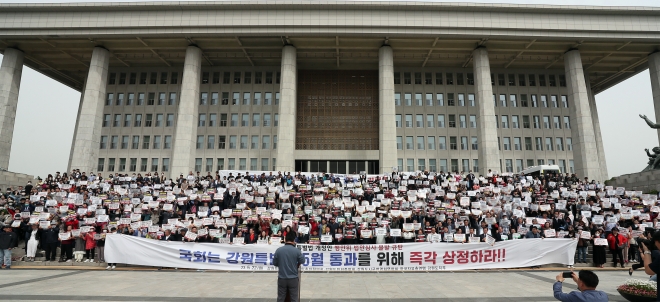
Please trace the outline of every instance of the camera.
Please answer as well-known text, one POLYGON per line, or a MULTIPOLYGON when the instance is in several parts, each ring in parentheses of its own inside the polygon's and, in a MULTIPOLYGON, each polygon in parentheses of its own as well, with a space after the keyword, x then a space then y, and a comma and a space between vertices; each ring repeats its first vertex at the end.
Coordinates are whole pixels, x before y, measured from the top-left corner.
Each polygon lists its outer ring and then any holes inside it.
POLYGON ((646 246, 650 251, 657 250, 657 248, 655 244, 655 240, 653 239, 653 235, 655 231, 653 228, 646 228, 644 231, 644 235, 647 239, 638 239, 637 241, 640 248, 641 250, 642 248, 642 244, 646 246))

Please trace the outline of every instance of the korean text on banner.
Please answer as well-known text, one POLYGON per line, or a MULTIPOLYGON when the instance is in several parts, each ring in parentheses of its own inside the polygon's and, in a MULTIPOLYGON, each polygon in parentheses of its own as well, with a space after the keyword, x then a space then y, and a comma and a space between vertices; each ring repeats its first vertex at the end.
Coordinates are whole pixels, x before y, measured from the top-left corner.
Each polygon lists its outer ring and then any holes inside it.
MULTIPOLYGON (((297 245, 306 259, 302 270, 337 271, 385 271, 408 270, 453 270, 509 268, 537 266, 554 263, 568 265, 573 265, 574 257, 577 241, 573 239, 546 238, 542 239, 511 240, 490 245, 485 243, 464 244, 444 243, 415 243, 360 245, 297 245)), ((117 234, 113 234, 106 237, 105 257, 108 262, 157 267, 177 267, 182 268, 248 271, 263 270, 277 271, 272 264, 273 255, 279 246, 269 245, 235 245, 211 243, 167 242, 117 234)))

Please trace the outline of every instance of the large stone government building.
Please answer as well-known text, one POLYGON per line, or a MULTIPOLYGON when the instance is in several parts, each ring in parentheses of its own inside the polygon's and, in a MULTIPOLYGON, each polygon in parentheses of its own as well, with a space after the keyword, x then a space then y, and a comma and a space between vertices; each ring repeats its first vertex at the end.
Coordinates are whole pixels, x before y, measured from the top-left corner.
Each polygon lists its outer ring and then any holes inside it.
POLYGON ((557 164, 565 171, 600 180, 608 178, 594 95, 650 67, 656 114, 660 117, 660 10, 655 8, 403 2, 292 1, 224 1, 214 2, 82 3, 58 4, 0 4, 0 50, 4 55, 0 72, 0 167, 7 168, 23 64, 82 92, 68 167, 103 173, 163 172, 174 176, 191 171, 212 172, 218 169, 387 173, 397 166, 400 171, 488 171, 517 172, 531 165, 557 164))

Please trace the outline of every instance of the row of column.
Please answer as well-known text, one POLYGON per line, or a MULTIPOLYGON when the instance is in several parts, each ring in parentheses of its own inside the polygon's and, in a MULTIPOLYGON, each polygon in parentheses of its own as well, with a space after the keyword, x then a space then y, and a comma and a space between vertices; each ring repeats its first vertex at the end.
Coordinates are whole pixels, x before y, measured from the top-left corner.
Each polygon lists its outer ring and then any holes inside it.
MULTIPOLYGON (((579 50, 569 50, 564 56, 568 92, 572 107, 571 119, 576 175, 604 181, 608 176, 595 101, 589 82, 584 73, 579 50)), ((99 152, 99 144, 110 56, 109 51, 97 46, 93 51, 88 74, 84 88, 75 129, 69 168, 84 171, 94 171, 99 152)), ((186 52, 173 149, 171 176, 176 177, 180 173, 187 173, 193 165, 198 107, 197 100, 200 90, 202 50, 191 44, 186 52)), ((480 147, 478 152, 481 172, 500 170, 501 157, 497 141, 495 110, 492 97, 491 73, 487 48, 481 47, 473 51, 475 94, 478 106, 479 136, 480 147)), ((287 45, 282 49, 280 96, 280 124, 278 128, 277 171, 294 171, 295 160, 297 63, 295 46, 287 45)), ((393 49, 385 44, 379 51, 379 158, 381 173, 385 173, 397 166, 396 131, 395 120, 393 49)), ((0 168, 8 168, 23 62, 23 54, 20 50, 9 48, 5 50, 0 72, 0 168)), ((660 54, 651 54, 649 62, 656 116, 660 116, 660 54)))

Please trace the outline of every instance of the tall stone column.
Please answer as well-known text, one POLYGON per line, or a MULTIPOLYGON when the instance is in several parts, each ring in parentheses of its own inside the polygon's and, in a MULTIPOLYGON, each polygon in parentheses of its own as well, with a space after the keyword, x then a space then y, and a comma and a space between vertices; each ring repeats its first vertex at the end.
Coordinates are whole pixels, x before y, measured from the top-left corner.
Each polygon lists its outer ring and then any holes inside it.
POLYGON ((498 143, 498 136, 496 128, 496 121, 494 104, 492 98, 493 93, 491 79, 491 73, 487 49, 483 47, 479 47, 473 51, 473 59, 475 94, 479 112, 478 117, 478 144, 479 166, 479 174, 483 175, 487 175, 489 169, 493 171, 500 171, 500 155, 498 143))
POLYGON ((279 108, 280 122, 278 128, 278 138, 276 170, 284 172, 289 170, 293 175, 295 161, 294 156, 295 151, 296 129, 297 99, 297 51, 295 47, 291 45, 285 45, 282 51, 281 71, 280 100, 279 108))
POLYGON ((394 84, 393 51, 389 45, 385 45, 380 48, 379 53, 379 163, 380 169, 379 173, 385 173, 390 172, 392 168, 397 166, 396 128, 395 121, 394 84))
POLYGON ((601 167, 599 161, 598 150, 591 109, 580 53, 578 50, 570 50, 564 54, 565 71, 566 75, 568 91, 568 97, 572 104, 572 108, 570 117, 571 125, 571 133, 573 141, 575 170, 577 176, 581 178, 587 177, 591 180, 593 179, 602 181, 601 176, 601 167))
POLYGON ((4 52, 3 59, 0 68, 0 168, 4 169, 8 169, 17 106, 21 79, 24 55, 19 49, 7 48, 4 52))
POLYGON ((598 159, 600 170, 600 177, 595 179, 597 180, 604 181, 608 179, 608 174, 605 153, 602 140, 601 129, 599 122, 598 112, 595 97, 592 90, 588 73, 585 73, 585 82, 587 86, 587 90, 589 98, 589 102, 594 130, 596 143, 598 154, 598 159))
POLYGON ((180 97, 180 101, 178 106, 178 110, 172 157, 172 167, 170 171, 170 175, 172 179, 176 179, 180 173, 187 175, 194 165, 195 143, 197 133, 198 107, 198 99, 200 94, 202 51, 196 46, 192 45, 187 47, 186 51, 180 97))
MULTIPOLYGON (((660 52, 656 52, 648 56, 649 72, 650 76, 652 91, 653 98, 654 104, 656 123, 660 122, 660 52)), ((660 129, 657 130, 659 142, 660 144, 660 129)))
POLYGON ((109 51, 100 47, 96 47, 93 51, 85 87, 82 98, 82 104, 79 110, 79 115, 73 143, 73 150, 70 161, 70 169, 80 169, 81 172, 87 172, 96 171, 96 163, 99 153, 99 145, 102 127, 103 113, 109 64, 109 51))

